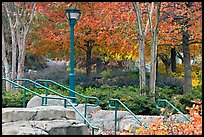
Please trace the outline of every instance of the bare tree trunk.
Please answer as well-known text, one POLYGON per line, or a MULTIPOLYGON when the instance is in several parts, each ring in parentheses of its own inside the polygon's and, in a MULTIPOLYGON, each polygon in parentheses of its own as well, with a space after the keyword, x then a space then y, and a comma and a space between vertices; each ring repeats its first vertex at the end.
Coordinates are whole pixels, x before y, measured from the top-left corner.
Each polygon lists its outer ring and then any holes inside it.
POLYGON ((184 92, 189 92, 191 91, 192 83, 191 70, 190 59, 190 55, 189 40, 189 36, 188 31, 187 29, 183 31, 182 39, 183 43, 182 46, 184 58, 183 57, 184 71, 184 79, 185 83, 184 88, 184 92))
MULTIPOLYGON (((161 3, 160 1, 157 6, 157 8, 156 19, 154 28, 153 30, 152 26, 153 28, 151 20, 149 17, 150 25, 150 27, 152 36, 152 40, 151 53, 150 74, 150 91, 154 94, 155 94, 156 78, 156 71, 157 55, 157 45, 158 41, 157 43, 158 39, 158 26, 160 13, 161 3)), ((155 101, 155 98, 153 98, 153 101, 155 101)))
MULTIPOLYGON (((5 77, 9 79, 11 78, 11 76, 9 70, 9 65, 8 61, 6 57, 6 49, 5 38, 3 24, 2 27, 2 63, 3 61, 4 70, 2 71, 5 71, 5 77)), ((6 82, 6 90, 9 91, 11 90, 11 84, 8 82, 6 82)))
POLYGON ((86 46, 87 50, 86 51, 86 74, 89 78, 90 77, 92 64, 92 59, 91 55, 92 49, 92 45, 91 47, 88 41, 88 44, 86 46))
POLYGON ((174 46, 172 49, 171 47, 171 70, 172 72, 176 72, 176 51, 174 46))
POLYGON ((145 60, 145 55, 144 48, 145 44, 144 40, 141 40, 140 38, 139 45, 139 58, 140 56, 139 63, 139 73, 140 85, 140 89, 144 88, 146 84, 146 75, 145 60))
MULTIPOLYGON (((11 76, 6 75, 6 78, 11 79, 22 78, 23 76, 24 63, 25 59, 26 51, 26 42, 27 36, 31 26, 32 21, 34 17, 34 12, 36 8, 36 3, 24 2, 18 2, 20 3, 12 2, 13 3, 4 2, 1 6, 5 9, 1 11, 3 11, 6 13, 9 23, 9 28, 10 26, 9 33, 11 34, 12 46, 12 52, 11 70, 11 76), (30 12, 28 12, 27 8, 31 8, 30 12), (17 59, 17 55, 18 53, 18 57, 17 59)), ((8 60, 9 56, 10 55, 6 54, 6 49, 4 48, 5 50, 3 54, 3 50, 2 53, 3 55, 4 53, 5 62, 4 60, 5 71, 8 71, 7 69, 6 60, 8 60)), ((10 41, 7 41, 7 43, 10 43, 10 41)), ((6 26, 6 24, 3 25, 6 26)), ((7 72, 5 73, 8 74, 7 72)))
POLYGON ((188 7, 189 9, 190 7, 192 3, 193 2, 188 2, 187 6, 187 11, 183 16, 183 21, 182 25, 185 27, 182 29, 183 36, 182 34, 182 47, 184 58, 183 56, 184 72, 184 79, 185 83, 184 88, 184 92, 190 92, 191 90, 192 84, 191 69, 190 58, 190 54, 189 41, 190 35, 188 33, 188 22, 189 18, 188 17, 187 12, 189 12, 191 11, 188 11, 188 7))
MULTIPOLYGON (((138 44, 139 48, 139 75, 140 85, 140 89, 144 88, 146 85, 146 68, 145 63, 146 65, 145 60, 145 38, 148 30, 149 22, 149 18, 146 24, 146 26, 145 30, 143 30, 142 23, 142 19, 139 7, 139 2, 133 2, 133 6, 136 13, 137 23, 138 21, 137 26, 139 31, 138 32, 138 36, 139 40, 138 44)), ((151 19, 153 10, 153 4, 150 12, 149 14, 151 19)))
POLYGON ((16 62, 17 64, 16 59, 17 52, 16 41, 15 31, 14 24, 15 22, 12 21, 12 17, 10 16, 12 16, 11 12, 11 8, 14 8, 11 6, 15 4, 13 2, 11 3, 7 3, 3 4, 5 5, 5 8, 9 22, 11 35, 12 41, 12 57, 11 72, 11 79, 15 79, 16 77, 16 62), (10 11, 9 9, 10 7, 10 11))
POLYGON ((103 63, 101 59, 99 58, 101 57, 97 57, 95 63, 96 61, 96 73, 99 77, 100 74, 103 70, 103 63))

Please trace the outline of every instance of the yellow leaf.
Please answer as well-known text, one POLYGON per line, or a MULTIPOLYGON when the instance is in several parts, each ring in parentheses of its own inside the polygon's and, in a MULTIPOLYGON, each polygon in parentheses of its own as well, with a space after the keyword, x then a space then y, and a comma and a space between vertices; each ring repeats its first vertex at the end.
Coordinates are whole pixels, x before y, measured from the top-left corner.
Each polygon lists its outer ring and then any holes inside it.
POLYGON ((129 128, 129 132, 131 133, 134 128, 134 125, 132 123, 129 128))
POLYGON ((141 127, 136 130, 135 135, 139 135, 139 134, 143 129, 142 125, 141 127))

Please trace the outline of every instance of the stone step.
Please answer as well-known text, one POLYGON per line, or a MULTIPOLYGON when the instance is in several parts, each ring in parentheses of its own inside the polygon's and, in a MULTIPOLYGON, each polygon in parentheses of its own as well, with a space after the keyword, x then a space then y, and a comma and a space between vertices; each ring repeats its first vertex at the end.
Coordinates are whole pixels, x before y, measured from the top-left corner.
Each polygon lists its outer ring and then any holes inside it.
POLYGON ((33 120, 76 120, 75 111, 71 110, 72 109, 65 108, 61 106, 38 106, 40 107, 30 108, 3 108, 2 111, 2 123, 11 122, 19 121, 24 120, 24 121, 33 120))
POLYGON ((89 135, 89 133, 88 126, 76 120, 75 111, 72 110, 68 108, 64 108, 63 106, 38 106, 40 107, 28 108, 2 108, 2 134, 5 135, 89 135))
POLYGON ((22 121, 10 122, 2 124, 2 135, 89 135, 88 128, 88 126, 75 121, 76 120, 54 120, 50 121, 22 121))

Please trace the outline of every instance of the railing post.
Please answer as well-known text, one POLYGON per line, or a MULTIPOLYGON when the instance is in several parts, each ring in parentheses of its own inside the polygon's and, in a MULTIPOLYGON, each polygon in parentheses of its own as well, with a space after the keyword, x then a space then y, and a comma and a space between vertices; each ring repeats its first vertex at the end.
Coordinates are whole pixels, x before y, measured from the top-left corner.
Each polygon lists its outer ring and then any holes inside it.
POLYGON ((64 106, 66 109, 66 99, 64 99, 64 106))
MULTIPOLYGON (((46 81, 46 88, 47 86, 46 91, 46 97, 48 96, 48 88, 47 90, 48 86, 48 81, 46 81)), ((47 106, 47 98, 46 98, 45 99, 45 103, 47 106)))
MULTIPOLYGON (((23 90, 24 94, 23 105, 24 109, 26 106, 26 89, 23 90)), ((26 87, 26 81, 24 81, 24 87, 26 87)))
POLYGON ((92 128, 92 135, 94 135, 94 128, 92 128))
POLYGON ((114 125, 115 123, 114 130, 114 134, 116 135, 117 121, 117 113, 118 105, 117 100, 114 100, 115 106, 115 121, 114 125))
MULTIPOLYGON (((87 102, 87 98, 85 98, 85 105, 84 116, 86 118, 87 104, 86 106, 87 102)), ((86 124, 85 118, 84 120, 84 124, 86 124)))
POLYGON ((44 97, 42 97, 42 106, 44 106, 44 97))

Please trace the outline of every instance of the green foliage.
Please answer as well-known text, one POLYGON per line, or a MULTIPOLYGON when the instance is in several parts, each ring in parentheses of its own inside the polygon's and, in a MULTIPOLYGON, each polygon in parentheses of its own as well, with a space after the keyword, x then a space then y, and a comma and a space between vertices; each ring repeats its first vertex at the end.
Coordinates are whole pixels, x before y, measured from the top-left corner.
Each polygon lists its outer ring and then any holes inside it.
POLYGON ((179 108, 182 112, 187 113, 186 108, 186 106, 190 106, 192 105, 191 100, 197 99, 201 99, 202 101, 202 86, 200 86, 192 88, 191 92, 187 93, 182 94, 184 95, 179 95, 175 96, 175 100, 173 101, 172 101, 175 105, 175 106, 179 108), (178 101, 175 101, 176 100, 178 101))
POLYGON ((110 78, 111 76, 111 74, 112 70, 110 69, 108 69, 103 71, 102 70, 101 74, 103 78, 110 78))
MULTIPOLYGON (((138 115, 159 115, 160 113, 158 109, 156 109, 154 100, 153 102, 152 99, 153 96, 151 92, 150 94, 148 86, 141 90, 137 87, 131 86, 126 86, 122 87, 118 86, 110 86, 106 84, 105 84, 100 87, 101 88, 91 87, 85 88, 85 89, 81 86, 76 86, 76 91, 81 94, 84 95, 96 97, 100 100, 100 104, 101 108, 106 110, 109 109, 108 104, 110 99, 112 98, 116 98, 120 100, 122 102, 134 113, 138 115), (146 95, 141 95, 141 93, 146 93, 146 95)), ((187 106, 191 106, 190 101, 194 99, 202 99, 202 87, 200 86, 192 88, 192 92, 183 94, 184 95, 178 94, 177 93, 177 88, 172 89, 168 86, 164 88, 157 87, 156 90, 155 99, 166 99, 181 111, 184 113, 187 113, 185 107, 187 106)), ((4 91, 2 97, 3 97, 2 104, 3 102, 3 107, 22 107, 23 103, 23 90, 19 90, 18 92, 14 92, 4 91)), ((49 88, 63 95, 69 95, 69 92, 56 86, 50 85, 49 88)), ((39 89, 32 87, 28 88, 40 94, 45 94, 45 89, 39 89)), ((31 99, 34 95, 31 93, 27 92, 27 101, 31 99)), ((78 97, 81 102, 80 103, 84 102, 83 98, 82 98, 77 95, 75 96, 78 97)), ((121 106, 118 108, 121 110, 126 110, 121 106)), ((91 99, 89 103, 94 103, 91 99)), ((53 94, 55 93, 47 92, 50 94, 48 95, 53 94)))
MULTIPOLYGON (((24 90, 20 89, 16 91, 3 91, 2 98, 2 107, 23 107, 23 100, 24 96, 23 91, 24 90)), ((27 92, 26 97, 26 102, 27 102, 33 97, 32 94, 27 92)))
POLYGON ((139 70, 137 69, 135 70, 129 71, 124 74, 126 74, 128 78, 138 78, 139 80, 139 70))
MULTIPOLYGON (((86 90, 81 93, 89 96, 93 96, 97 97, 101 101, 100 105, 102 109, 111 109, 108 107, 108 103, 111 98, 116 98, 118 99, 126 105, 133 113, 138 114, 153 114, 152 112, 156 113, 158 114, 155 108, 155 104, 151 101, 149 96, 144 96, 140 95, 140 91, 138 88, 131 86, 126 87, 112 86, 106 84, 98 88, 91 87, 87 88, 86 89, 86 90)), ((126 110, 122 107, 119 107, 119 109, 124 110, 126 110)))
POLYGON ((158 98, 165 99, 169 99, 174 95, 176 94, 177 88, 172 89, 170 86, 166 86, 165 88, 157 87, 156 88, 156 92, 155 90, 156 95, 156 99, 160 99, 158 98))

